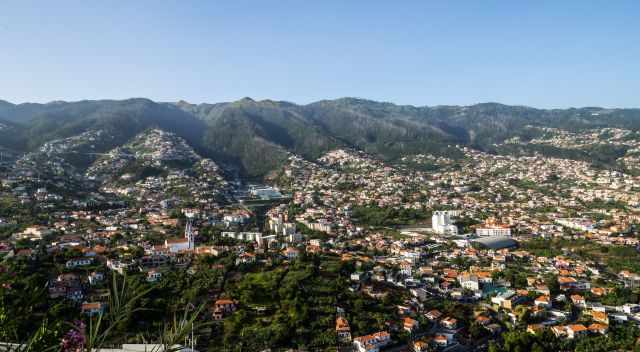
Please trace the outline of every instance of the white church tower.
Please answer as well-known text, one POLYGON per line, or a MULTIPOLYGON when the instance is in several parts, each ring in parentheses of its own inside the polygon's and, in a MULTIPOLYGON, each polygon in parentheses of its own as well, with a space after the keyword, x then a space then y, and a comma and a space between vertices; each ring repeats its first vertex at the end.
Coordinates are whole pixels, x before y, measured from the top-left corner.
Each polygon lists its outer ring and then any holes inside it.
POLYGON ((187 250, 194 250, 195 248, 194 236, 193 232, 192 223, 192 218, 188 216, 188 220, 185 229, 185 238, 187 241, 187 250))

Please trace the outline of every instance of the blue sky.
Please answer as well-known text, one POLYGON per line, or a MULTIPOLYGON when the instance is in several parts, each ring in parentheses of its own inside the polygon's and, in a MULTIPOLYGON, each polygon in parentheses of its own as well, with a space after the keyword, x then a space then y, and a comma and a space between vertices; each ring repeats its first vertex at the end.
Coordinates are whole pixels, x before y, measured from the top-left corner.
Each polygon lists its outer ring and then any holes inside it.
POLYGON ((0 98, 14 102, 140 97, 163 101, 218 102, 243 98, 287 100, 299 103, 348 96, 416 105, 467 104, 490 101, 543 107, 598 106, 640 108, 640 1, 372 1, 285 1, 47 1, 8 0, 0 4, 0 98))

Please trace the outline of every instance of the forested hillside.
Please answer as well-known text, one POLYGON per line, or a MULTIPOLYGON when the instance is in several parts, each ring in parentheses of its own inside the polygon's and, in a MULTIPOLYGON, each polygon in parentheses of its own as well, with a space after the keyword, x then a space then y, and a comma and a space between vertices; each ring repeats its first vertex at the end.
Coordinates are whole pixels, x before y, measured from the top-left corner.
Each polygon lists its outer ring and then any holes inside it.
POLYGON ((361 150, 388 160, 394 160, 406 155, 427 153, 457 158, 459 153, 454 144, 497 153, 524 154, 536 153, 592 161, 614 168, 616 159, 625 155, 626 149, 601 147, 580 150, 534 145, 503 145, 505 141, 515 138, 521 143, 544 136, 544 128, 554 128, 574 132, 603 128, 620 128, 634 131, 640 129, 640 109, 620 109, 588 108, 547 110, 490 103, 467 106, 404 106, 353 98, 326 100, 304 105, 269 100, 259 101, 245 98, 235 102, 214 104, 158 103, 147 99, 107 100, 14 105, 0 100, 0 146, 22 152, 35 151, 48 142, 76 136, 89 131, 102 131, 111 138, 107 141, 94 141, 98 152, 107 151, 125 143, 139 133, 150 128, 166 130, 183 138, 202 155, 236 168, 245 176, 262 177, 282 163, 291 152, 312 160, 335 147, 349 147, 361 150))

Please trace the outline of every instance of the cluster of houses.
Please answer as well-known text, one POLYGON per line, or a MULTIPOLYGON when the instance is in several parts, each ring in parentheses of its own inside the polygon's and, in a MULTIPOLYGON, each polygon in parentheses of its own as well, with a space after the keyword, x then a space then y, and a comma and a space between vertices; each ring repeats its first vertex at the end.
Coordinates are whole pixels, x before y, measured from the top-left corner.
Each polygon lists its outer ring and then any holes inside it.
MULTIPOLYGON (((438 166, 430 171, 416 171, 401 163, 390 166, 363 153, 344 149, 329 152, 314 163, 292 155, 284 167, 286 190, 292 193, 291 203, 273 206, 265 215, 263 228, 255 228, 257 213, 226 201, 235 185, 225 179, 221 169, 212 161, 201 158, 176 137, 154 129, 130 144, 97 161, 85 176, 54 157, 44 161, 33 155, 24 156, 9 175, 2 175, 2 193, 24 204, 33 202, 49 212, 51 221, 23 226, 0 244, 0 255, 33 258, 40 250, 52 254, 72 252, 48 281, 50 298, 73 300, 87 316, 101 313, 106 307, 101 284, 109 271, 120 274, 131 271, 142 272, 149 283, 161 282, 164 271, 174 267, 189 267, 194 256, 235 253, 235 265, 266 263, 274 253, 291 262, 305 253, 331 254, 356 264, 349 276, 349 291, 381 300, 398 291, 403 293, 397 328, 418 337, 411 342, 416 351, 460 345, 460 330, 476 322, 494 336, 501 332, 505 320, 533 332, 549 328, 557 337, 571 339, 592 334, 607 334, 610 325, 640 322, 640 310, 634 301, 615 306, 601 303, 614 287, 640 288, 640 274, 628 270, 612 273, 604 266, 570 251, 551 257, 541 256, 515 246, 532 238, 562 237, 587 239, 603 245, 638 246, 638 239, 631 234, 640 217, 639 177, 618 172, 596 169, 585 162, 553 158, 493 155, 465 148, 458 148, 465 157, 459 163, 447 158, 423 156, 404 161, 438 166), (432 228, 398 231, 373 229, 353 214, 356 207, 409 210, 431 217, 432 228), (194 162, 188 171, 168 168, 166 174, 135 179, 135 175, 116 172, 137 158, 158 167, 176 159, 194 162), (431 298, 475 304, 472 322, 428 306, 431 298), (203 244, 199 234, 202 227, 215 228, 228 245, 203 244), (81 196, 48 191, 67 188, 88 190, 81 196), (472 219, 472 226, 460 227, 457 220, 472 219), (522 316, 532 317, 533 323, 523 322, 522 316), (38 172, 45 163, 46 178, 38 172)), ((360 352, 375 352, 391 344, 394 331, 379 331, 354 338, 348 320, 339 314, 334 325, 340 341, 360 352)), ((233 314, 241 303, 221 296, 212 303, 213 319, 222 320, 233 314)), ((280 198, 274 188, 253 187, 254 197, 263 199, 280 198)), ((57 145, 46 148, 50 154, 67 147, 57 145)), ((0 227, 12 219, 0 220, 0 227)))

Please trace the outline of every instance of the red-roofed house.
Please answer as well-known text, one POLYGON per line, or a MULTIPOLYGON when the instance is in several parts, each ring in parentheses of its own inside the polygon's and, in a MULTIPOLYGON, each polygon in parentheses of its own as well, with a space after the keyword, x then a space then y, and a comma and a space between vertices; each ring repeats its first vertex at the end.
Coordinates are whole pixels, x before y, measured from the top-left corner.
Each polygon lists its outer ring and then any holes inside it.
POLYGON ((446 317, 441 321, 441 325, 446 328, 449 329, 456 329, 457 327, 457 319, 450 317, 446 317))
POLYGON ((551 301, 549 296, 547 296, 543 295, 535 299, 534 304, 539 307, 546 308, 551 308, 551 301))
POLYGON ((588 329, 582 324, 574 324, 566 327, 566 330, 568 338, 572 339, 583 336, 584 335, 588 332, 588 329))
POLYGON ((342 341, 351 341, 351 338, 350 327, 347 320, 345 318, 341 317, 337 317, 336 322, 336 332, 339 340, 342 341))
POLYGON ((213 318, 216 320, 221 320, 227 315, 234 312, 236 309, 236 303, 229 299, 219 299, 214 303, 214 307, 213 318))
POLYGON ((403 326, 405 330, 411 333, 418 329, 419 326, 419 322, 416 320, 409 317, 405 317, 403 321, 403 326))
POLYGON ((376 333, 355 338, 353 341, 353 346, 357 352, 379 352, 380 348, 385 346, 391 341, 389 332, 382 331, 376 333))
POLYGON ((425 316, 428 320, 433 321, 437 320, 444 314, 438 310, 434 309, 426 313, 425 316))

